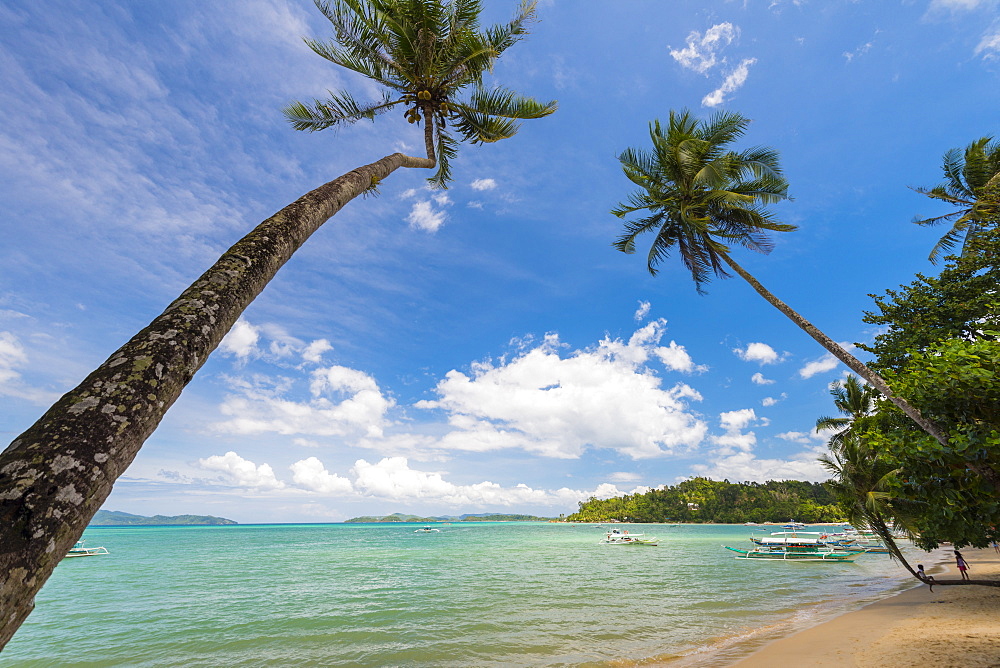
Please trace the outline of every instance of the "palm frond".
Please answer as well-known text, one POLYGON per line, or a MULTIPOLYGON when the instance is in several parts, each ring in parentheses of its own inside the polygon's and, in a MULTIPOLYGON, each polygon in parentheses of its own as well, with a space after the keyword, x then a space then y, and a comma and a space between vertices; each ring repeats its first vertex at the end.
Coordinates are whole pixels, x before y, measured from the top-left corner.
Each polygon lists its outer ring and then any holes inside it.
POLYGON ((472 92, 469 102, 465 105, 479 113, 515 119, 532 119, 541 118, 552 114, 558 109, 557 101, 539 102, 530 97, 522 96, 502 87, 496 87, 490 90, 478 88, 472 92))
POLYGON ((387 95, 379 102, 360 104, 347 92, 335 93, 331 92, 331 97, 326 100, 314 100, 311 105, 300 102, 292 102, 281 111, 296 130, 313 132, 340 125, 351 124, 362 119, 374 120, 375 116, 386 111, 399 102, 395 102, 387 95))

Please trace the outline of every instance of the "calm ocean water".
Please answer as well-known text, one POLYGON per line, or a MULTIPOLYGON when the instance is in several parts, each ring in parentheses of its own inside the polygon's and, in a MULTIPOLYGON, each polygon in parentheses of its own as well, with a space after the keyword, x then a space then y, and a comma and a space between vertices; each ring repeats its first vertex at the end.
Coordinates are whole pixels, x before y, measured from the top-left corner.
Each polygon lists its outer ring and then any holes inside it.
POLYGON ((413 524, 249 525, 217 527, 92 527, 84 533, 88 546, 107 546, 111 555, 64 560, 36 598, 36 609, 0 656, 0 666, 626 666, 634 665, 721 666, 752 651, 769 640, 912 585, 905 571, 884 555, 865 555, 852 564, 749 562, 737 559, 720 545, 747 546, 751 528, 739 526, 618 525, 663 539, 659 547, 599 546, 603 530, 587 525, 476 522, 439 525, 440 533, 415 533, 413 524))

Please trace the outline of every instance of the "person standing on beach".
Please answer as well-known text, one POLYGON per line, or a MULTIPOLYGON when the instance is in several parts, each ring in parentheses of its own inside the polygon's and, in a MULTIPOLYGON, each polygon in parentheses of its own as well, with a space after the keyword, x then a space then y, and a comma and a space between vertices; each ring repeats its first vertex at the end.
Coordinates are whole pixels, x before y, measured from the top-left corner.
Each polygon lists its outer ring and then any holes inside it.
POLYGON ((967 570, 969 569, 969 566, 959 551, 955 549, 956 564, 961 574, 962 580, 968 580, 967 570))

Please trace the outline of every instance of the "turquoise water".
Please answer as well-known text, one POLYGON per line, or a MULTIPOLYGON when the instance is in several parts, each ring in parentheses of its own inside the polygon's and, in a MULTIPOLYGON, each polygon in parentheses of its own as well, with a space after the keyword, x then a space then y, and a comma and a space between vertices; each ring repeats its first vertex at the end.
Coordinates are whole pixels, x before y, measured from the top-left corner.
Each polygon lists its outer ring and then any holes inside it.
POLYGON ((618 525, 663 539, 659 547, 598 545, 604 530, 587 525, 476 522, 439 525, 440 533, 415 533, 413 524, 247 525, 216 527, 92 527, 84 533, 88 546, 107 546, 111 555, 63 560, 37 597, 35 610, 0 656, 1 666, 582 666, 631 665, 718 666, 744 655, 773 638, 910 586, 905 571, 883 555, 864 555, 852 564, 738 561, 720 545, 749 546, 747 526, 618 525))

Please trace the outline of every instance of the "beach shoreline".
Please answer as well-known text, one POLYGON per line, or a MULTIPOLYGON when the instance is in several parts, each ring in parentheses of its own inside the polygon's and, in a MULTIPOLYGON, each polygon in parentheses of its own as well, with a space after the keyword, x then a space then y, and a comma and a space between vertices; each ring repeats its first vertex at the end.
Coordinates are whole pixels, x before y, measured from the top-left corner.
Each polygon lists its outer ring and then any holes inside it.
MULTIPOLYGON (((725 665, 735 668, 760 668, 789 665, 873 668, 922 668, 927 666, 972 668, 1000 666, 1000 588, 977 586, 936 586, 932 593, 927 586, 919 584, 899 593, 788 636, 774 640, 746 656, 725 665)), ((974 579, 1000 579, 1000 555, 992 548, 976 550, 971 548, 961 550, 970 565, 970 576, 974 579)), ((950 549, 941 549, 927 556, 937 561, 927 572, 940 578, 955 579, 959 577, 950 549)))

